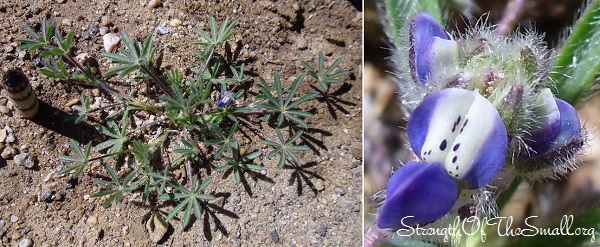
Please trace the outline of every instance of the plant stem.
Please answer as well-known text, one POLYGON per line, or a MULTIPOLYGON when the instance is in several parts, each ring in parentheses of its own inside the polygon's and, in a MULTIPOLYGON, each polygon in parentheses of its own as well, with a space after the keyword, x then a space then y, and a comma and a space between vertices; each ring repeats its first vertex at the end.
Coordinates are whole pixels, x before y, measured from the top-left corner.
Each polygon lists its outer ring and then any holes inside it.
POLYGON ((172 93, 162 79, 161 79, 154 73, 150 70, 150 68, 145 65, 140 65, 140 67, 147 75, 151 77, 151 79, 156 83, 154 84, 158 85, 161 90, 170 97, 174 97, 172 93))
POLYGON ((277 142, 277 140, 271 136, 259 127, 253 124, 249 121, 245 119, 240 117, 241 118, 237 118, 252 128, 258 131, 262 134, 269 139, 274 142, 277 142))
POLYGON ((496 35, 500 36, 504 36, 508 34, 513 29, 524 10, 525 10, 524 6, 525 0, 510 0, 507 4, 505 9, 503 13, 503 16, 496 30, 496 35))

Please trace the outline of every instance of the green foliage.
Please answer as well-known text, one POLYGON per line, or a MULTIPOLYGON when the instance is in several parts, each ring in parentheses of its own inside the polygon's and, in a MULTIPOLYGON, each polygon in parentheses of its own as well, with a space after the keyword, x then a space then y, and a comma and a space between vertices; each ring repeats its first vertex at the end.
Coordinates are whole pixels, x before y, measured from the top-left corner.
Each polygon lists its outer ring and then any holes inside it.
MULTIPOLYGON (((300 110, 300 105, 315 98, 317 94, 312 92, 302 95, 298 92, 305 75, 300 75, 291 86, 284 87, 277 72, 272 86, 260 77, 259 94, 249 94, 239 85, 253 80, 244 73, 245 65, 241 64, 238 69, 213 52, 232 37, 236 23, 226 19, 220 26, 211 18, 209 32, 194 30, 203 39, 192 43, 203 47, 202 51, 191 51, 200 59, 201 65, 189 69, 194 73, 189 77, 178 68, 164 71, 152 62, 156 51, 150 34, 141 42, 133 39, 122 31, 121 36, 125 47, 114 53, 101 53, 118 65, 109 69, 103 78, 89 62, 79 63, 68 51, 74 39, 74 30, 63 37, 56 27, 56 22, 42 21, 40 35, 26 24, 25 29, 33 39, 18 39, 21 43, 20 49, 35 51, 39 50, 44 58, 41 71, 43 75, 79 85, 93 86, 116 97, 114 104, 95 108, 89 97, 82 93, 80 99, 81 104, 73 106, 74 112, 71 117, 78 125, 88 118, 106 139, 98 143, 89 143, 83 150, 75 141, 70 140, 75 156, 60 156, 59 160, 74 164, 62 170, 58 174, 73 173, 73 177, 80 177, 92 161, 103 159, 110 181, 92 179, 95 183, 105 187, 103 191, 93 194, 93 198, 108 196, 103 205, 107 207, 134 191, 141 191, 143 204, 147 203, 156 204, 158 199, 177 203, 166 219, 173 219, 179 211, 185 211, 181 221, 184 226, 188 226, 192 214, 199 218, 202 216, 202 204, 216 197, 201 193, 214 178, 208 178, 200 184, 195 173, 199 167, 223 164, 216 171, 233 173, 236 184, 240 183, 244 172, 262 171, 266 168, 253 162, 262 152, 240 154, 238 140, 241 124, 262 136, 255 143, 272 138, 261 125, 253 125, 254 121, 275 117, 280 127, 285 121, 291 129, 308 128, 303 118, 315 118, 312 114, 300 110), (123 92, 110 86, 104 79, 115 74, 121 77, 135 75, 135 79, 156 84, 162 90, 156 93, 150 92, 144 95, 160 103, 151 106, 145 98, 138 98, 137 91, 123 92), (176 165, 185 166, 189 189, 175 178, 171 170, 176 165), (134 157, 135 161, 121 167, 128 173, 120 180, 111 164, 134 157), (180 146, 174 149, 163 146, 179 141, 180 146), (170 185, 175 191, 167 190, 170 185)), ((269 153, 269 157, 280 154, 279 168, 288 160, 294 163, 300 162, 295 151, 307 151, 308 147, 294 145, 303 132, 301 130, 285 141, 280 129, 265 125, 278 134, 279 141, 264 141, 275 149, 269 153)), ((316 71, 306 64, 309 74, 317 79, 326 91, 330 84, 342 82, 339 78, 348 72, 337 68, 342 59, 336 59, 329 68, 324 68, 324 58, 321 52, 316 71)))
POLYGON ((203 41, 196 41, 192 44, 204 46, 206 50, 212 50, 217 47, 225 43, 234 33, 233 29, 237 23, 235 22, 229 23, 227 17, 222 24, 219 30, 217 30, 217 25, 215 19, 211 16, 210 23, 210 27, 211 31, 210 35, 207 33, 197 29, 193 31, 205 40, 203 41))
POLYGON ((85 118, 87 118, 90 113, 90 98, 83 94, 80 97, 80 99, 81 105, 75 105, 72 107, 76 112, 71 116, 75 119, 75 123, 78 124, 82 122, 85 118))
POLYGON ((600 17, 600 1, 592 1, 574 27, 571 33, 563 45, 550 73, 550 80, 554 82, 556 86, 554 93, 560 98, 574 105, 589 89, 596 81, 597 75, 600 71, 600 39, 600 28, 597 21, 600 17))
POLYGON ((255 165, 252 161, 262 154, 259 152, 254 152, 241 157, 238 149, 233 147, 232 152, 232 157, 228 157, 224 156, 223 158, 227 163, 227 164, 216 168, 216 171, 226 171, 231 169, 234 176, 235 184, 239 184, 241 180, 241 173, 244 171, 260 171, 264 169, 263 166, 255 165))
POLYGON ((298 77, 293 85, 289 90, 287 94, 287 98, 284 97, 284 91, 280 79, 279 73, 274 73, 274 86, 275 96, 270 92, 274 89, 270 89, 267 83, 261 76, 260 80, 262 82, 258 86, 261 92, 268 100, 268 101, 260 105, 265 109, 275 111, 279 113, 277 120, 279 127, 283 122, 284 118, 295 123, 300 124, 303 128, 308 128, 308 125, 300 118, 314 118, 314 115, 309 113, 300 111, 295 109, 298 105, 316 97, 317 93, 310 93, 294 101, 292 101, 304 77, 303 75, 298 77))
POLYGON ((280 158, 278 163, 278 167, 283 167, 287 158, 290 157, 294 164, 298 164, 299 160, 298 156, 293 151, 307 151, 310 149, 306 146, 294 145, 295 141, 304 133, 301 131, 299 131, 288 140, 286 141, 279 129, 276 129, 277 137, 278 135, 279 142, 277 142, 266 140, 263 142, 267 145, 275 147, 275 149, 268 154, 269 158, 279 153, 280 158))
POLYGON ((211 177, 207 178, 203 183, 198 185, 198 180, 195 175, 192 179, 191 189, 189 190, 177 182, 170 182, 169 184, 174 188, 180 192, 178 193, 163 193, 159 198, 163 200, 179 201, 177 206, 175 206, 166 218, 167 221, 173 218, 180 211, 185 208, 184 215, 182 219, 182 225, 183 227, 187 226, 190 220, 192 213, 199 219, 202 217, 202 209, 200 205, 206 201, 216 199, 213 195, 202 194, 201 191, 212 182, 213 178, 211 177))
POLYGON ((125 33, 121 31, 121 37, 128 50, 121 48, 117 49, 122 55, 106 52, 101 55, 114 60, 112 61, 121 65, 110 69, 106 72, 106 76, 117 74, 122 77, 137 70, 142 66, 150 66, 156 50, 153 45, 152 36, 148 35, 144 43, 137 41, 132 41, 130 37, 125 33))
POLYGON ((57 60, 53 57, 52 56, 49 63, 45 61, 41 62, 44 67, 44 68, 40 70, 43 75, 50 77, 52 77, 65 80, 69 79, 69 74, 67 73, 67 69, 65 64, 62 58, 60 56, 57 60))
POLYGON ((77 157, 67 156, 59 156, 59 160, 69 162, 73 162, 74 165, 66 168, 58 172, 59 175, 66 174, 74 170, 76 171, 71 177, 76 178, 80 176, 88 165, 90 161, 90 157, 92 146, 91 144, 88 144, 85 149, 85 151, 82 150, 77 143, 73 140, 69 140, 71 146, 77 155, 77 157))
POLYGON ((70 47, 74 37, 74 30, 72 30, 64 39, 59 30, 55 28, 57 22, 53 21, 49 23, 51 24, 47 24, 46 19, 43 19, 41 26, 41 35, 37 34, 29 25, 25 24, 24 23, 24 27, 27 33, 33 37, 33 39, 16 39, 22 44, 17 49, 24 50, 36 50, 40 48, 44 50, 41 54, 41 56, 45 56, 62 55, 68 53, 70 47), (56 39, 56 46, 52 45, 52 39, 53 35, 56 39))
POLYGON ((204 145, 218 145, 219 147, 215 153, 215 157, 219 157, 225 150, 228 152, 232 152, 232 150, 238 148, 238 144, 234 137, 238 127, 238 122, 235 122, 227 136, 225 136, 220 128, 215 124, 212 125, 214 131, 213 133, 217 139, 213 140, 207 140, 204 145))
POLYGON ((121 121, 122 128, 118 126, 114 119, 107 119, 107 126, 102 125, 98 126, 98 130, 103 134, 109 137, 110 139, 99 144, 94 148, 97 150, 103 150, 109 148, 109 153, 114 154, 120 153, 123 149, 124 145, 129 139, 127 132, 129 122, 126 116, 121 121))
POLYGON ((326 69, 324 67, 325 62, 324 61, 324 55, 322 51, 318 55, 317 69, 316 70, 307 63, 301 60, 302 67, 303 66, 308 70, 308 74, 312 77, 317 80, 317 81, 321 87, 325 92, 329 91, 330 85, 337 83, 342 83, 341 77, 348 74, 350 72, 346 70, 339 70, 334 73, 334 71, 342 60, 342 58, 336 59, 331 65, 331 66, 326 69))
POLYGON ((183 147, 177 148, 176 147, 175 152, 181 154, 182 155, 173 162, 178 165, 181 161, 186 160, 197 160, 199 157, 202 151, 199 147, 199 142, 197 137, 194 137, 192 143, 185 139, 181 139, 181 143, 185 146, 183 147))
POLYGON ((121 202, 124 193, 129 192, 136 188, 129 185, 135 174, 134 172, 129 173, 124 179, 121 183, 114 170, 108 163, 105 167, 112 181, 113 182, 105 181, 100 179, 94 178, 93 182, 102 186, 107 189, 100 192, 92 194, 91 197, 98 197, 109 196, 107 200, 103 204, 104 207, 109 207, 113 201, 121 202))

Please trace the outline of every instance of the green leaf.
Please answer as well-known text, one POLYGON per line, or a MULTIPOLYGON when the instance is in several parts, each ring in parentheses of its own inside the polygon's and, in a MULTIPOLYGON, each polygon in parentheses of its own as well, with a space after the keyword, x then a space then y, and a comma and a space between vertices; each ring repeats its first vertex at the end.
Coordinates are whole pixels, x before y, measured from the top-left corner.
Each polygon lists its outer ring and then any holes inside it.
POLYGON ((556 84, 556 89, 554 90, 558 97, 574 105, 587 91, 594 83, 597 75, 600 71, 600 28, 598 25, 598 19, 600 19, 600 1, 593 1, 587 8, 574 27, 571 33, 562 47, 558 56, 554 63, 552 71, 550 74, 550 80, 556 84))

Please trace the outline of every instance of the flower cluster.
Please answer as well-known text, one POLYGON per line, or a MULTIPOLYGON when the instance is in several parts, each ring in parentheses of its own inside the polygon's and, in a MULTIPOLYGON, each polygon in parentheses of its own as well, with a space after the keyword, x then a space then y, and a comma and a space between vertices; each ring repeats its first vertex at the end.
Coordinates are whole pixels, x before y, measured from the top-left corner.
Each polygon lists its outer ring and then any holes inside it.
POLYGON ((410 145, 419 160, 406 163, 393 174, 387 185, 384 202, 379 210, 377 223, 380 228, 398 228, 406 224, 413 225, 430 223, 473 201, 473 197, 465 198, 459 196, 466 191, 483 192, 491 188, 494 180, 502 170, 533 179, 550 177, 563 174, 575 168, 574 157, 585 142, 577 113, 572 105, 555 97, 549 89, 552 85, 547 79, 549 65, 548 52, 538 37, 532 34, 515 37, 498 37, 484 27, 479 27, 455 41, 428 13, 419 13, 414 19, 410 28, 410 45, 408 49, 411 71, 401 78, 402 102, 410 114, 407 129, 410 145))

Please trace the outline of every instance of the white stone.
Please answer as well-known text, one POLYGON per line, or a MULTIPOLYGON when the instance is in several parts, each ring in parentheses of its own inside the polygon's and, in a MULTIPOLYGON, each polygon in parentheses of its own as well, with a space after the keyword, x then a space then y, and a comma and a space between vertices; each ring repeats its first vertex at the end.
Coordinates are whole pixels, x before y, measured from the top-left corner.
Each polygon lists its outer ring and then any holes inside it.
POLYGON ((120 41, 121 39, 119 36, 113 33, 108 33, 103 36, 104 47, 106 52, 111 52, 116 49, 116 47, 120 41))
POLYGON ((148 3, 148 7, 150 8, 154 8, 158 7, 161 3, 161 1, 159 0, 150 0, 148 3))

